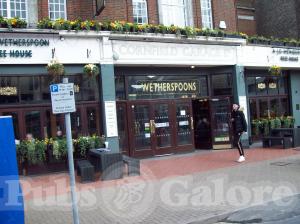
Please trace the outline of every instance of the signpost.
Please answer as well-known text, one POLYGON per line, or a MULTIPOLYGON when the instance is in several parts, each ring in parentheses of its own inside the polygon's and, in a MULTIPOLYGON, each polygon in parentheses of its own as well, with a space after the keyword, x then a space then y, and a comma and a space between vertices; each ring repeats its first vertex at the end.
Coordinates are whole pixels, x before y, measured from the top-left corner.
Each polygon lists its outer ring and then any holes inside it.
POLYGON ((79 224, 79 217, 78 213, 77 200, 75 182, 75 177, 73 157, 73 148, 72 141, 71 124, 70 113, 76 111, 75 103, 74 90, 74 83, 68 83, 68 78, 64 78, 63 83, 61 84, 56 84, 50 85, 51 98, 52 104, 52 108, 53 114, 58 114, 65 113, 65 117, 66 135, 68 151, 68 158, 70 178, 71 191, 72 199, 73 221, 74 224, 79 224))

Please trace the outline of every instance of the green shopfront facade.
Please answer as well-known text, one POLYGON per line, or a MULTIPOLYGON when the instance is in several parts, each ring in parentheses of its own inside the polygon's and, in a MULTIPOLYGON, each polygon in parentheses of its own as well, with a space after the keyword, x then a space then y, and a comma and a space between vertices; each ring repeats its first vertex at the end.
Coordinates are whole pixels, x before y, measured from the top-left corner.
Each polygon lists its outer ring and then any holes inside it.
POLYGON ((87 49, 77 48, 72 47, 82 44, 93 46, 93 41, 88 41, 78 38, 72 38, 68 40, 63 40, 58 32, 50 32, 24 31, 21 33, 1 33, 0 44, 0 116, 12 116, 13 120, 16 139, 25 139, 27 134, 32 134, 35 139, 55 138, 60 130, 64 136, 65 132, 65 123, 63 114, 59 115, 52 114, 51 102, 49 89, 49 85, 55 82, 54 78, 47 73, 46 66, 51 60, 57 60, 65 65, 65 75, 74 85, 75 98, 77 111, 71 114, 72 130, 73 137, 103 134, 100 83, 100 77, 90 78, 83 74, 83 66, 88 63, 94 63, 99 64, 99 59, 98 52, 93 52, 97 60, 93 57, 87 58, 87 49))
POLYGON ((115 70, 117 108, 120 148, 126 153, 135 156, 147 156, 160 155, 192 150, 196 148, 201 149, 218 149, 231 147, 231 137, 229 120, 231 104, 233 97, 233 66, 226 66, 218 68, 199 68, 181 67, 177 68, 167 67, 129 67, 117 66, 115 70), (202 123, 204 120, 206 126, 202 123))
MULTIPOLYGON (((249 125, 254 118, 272 115, 293 115, 296 119, 296 126, 300 126, 299 93, 300 80, 299 61, 281 61, 271 47, 249 46, 241 39, 199 38, 182 40, 172 35, 132 35, 112 34, 108 32, 71 32, 63 31, 46 33, 35 30, 23 30, 22 33, 4 33, 0 40, 0 115, 13 115, 16 138, 24 139, 27 133, 32 133, 37 138, 55 137, 58 131, 64 131, 64 119, 62 115, 52 115, 48 86, 53 81, 44 67, 54 58, 64 64, 69 82, 74 82, 77 111, 72 116, 73 137, 83 135, 104 134, 113 151, 122 151, 131 156, 152 156, 189 151, 196 149, 219 149, 232 147, 230 116, 232 102, 239 102, 243 108, 249 125), (82 71, 84 65, 91 63, 99 65, 101 75, 92 79, 84 75, 82 71), (279 77, 270 77, 267 72, 268 67, 273 64, 281 66, 285 72, 279 77), (36 39, 45 40, 43 45, 34 43, 36 39), (15 44, 7 39, 12 39, 18 40, 15 44)), ((252 134, 251 125, 247 133, 242 140, 247 145, 252 134)))

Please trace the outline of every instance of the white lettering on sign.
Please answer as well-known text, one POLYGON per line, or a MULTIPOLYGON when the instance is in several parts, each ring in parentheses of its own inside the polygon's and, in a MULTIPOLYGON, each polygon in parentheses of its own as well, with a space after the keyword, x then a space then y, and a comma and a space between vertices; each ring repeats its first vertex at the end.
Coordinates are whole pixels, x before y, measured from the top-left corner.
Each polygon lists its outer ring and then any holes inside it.
POLYGON ((53 114, 69 113, 77 111, 76 110, 74 92, 74 84, 72 83, 67 83, 65 84, 56 84, 50 85, 51 98, 52 106, 52 110, 53 114))
POLYGON ((117 121, 116 110, 116 105, 115 101, 105 101, 105 110, 106 128, 106 133, 107 137, 117 137, 118 135, 117 121))

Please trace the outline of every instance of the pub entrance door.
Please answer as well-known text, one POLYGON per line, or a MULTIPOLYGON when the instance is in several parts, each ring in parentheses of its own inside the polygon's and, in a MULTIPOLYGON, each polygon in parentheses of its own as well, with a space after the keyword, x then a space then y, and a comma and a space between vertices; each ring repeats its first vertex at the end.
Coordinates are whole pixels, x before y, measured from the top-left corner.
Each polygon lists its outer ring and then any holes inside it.
POLYGON ((230 98, 220 98, 216 99, 211 99, 211 112, 212 134, 213 138, 212 143, 213 145, 213 149, 227 149, 232 147, 231 142, 231 123, 230 118, 231 114, 231 105, 230 98))
POLYGON ((193 123, 191 101, 189 100, 158 100, 152 101, 136 101, 128 102, 128 125, 129 135, 130 155, 135 157, 144 156, 150 156, 170 154, 180 151, 190 150, 194 148, 193 133, 193 123))

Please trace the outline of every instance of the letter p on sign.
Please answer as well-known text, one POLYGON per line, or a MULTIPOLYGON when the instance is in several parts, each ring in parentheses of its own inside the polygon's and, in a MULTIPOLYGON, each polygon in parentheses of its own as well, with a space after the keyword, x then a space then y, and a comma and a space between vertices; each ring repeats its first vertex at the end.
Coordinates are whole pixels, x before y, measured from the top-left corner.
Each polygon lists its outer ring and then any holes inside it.
POLYGON ((58 85, 50 85, 50 88, 51 92, 58 92, 58 85))

